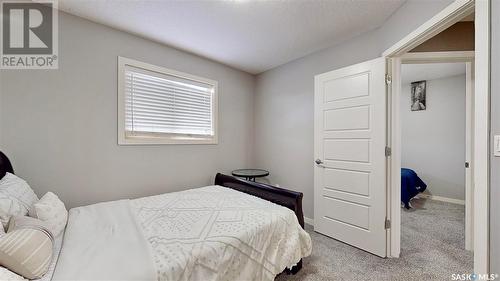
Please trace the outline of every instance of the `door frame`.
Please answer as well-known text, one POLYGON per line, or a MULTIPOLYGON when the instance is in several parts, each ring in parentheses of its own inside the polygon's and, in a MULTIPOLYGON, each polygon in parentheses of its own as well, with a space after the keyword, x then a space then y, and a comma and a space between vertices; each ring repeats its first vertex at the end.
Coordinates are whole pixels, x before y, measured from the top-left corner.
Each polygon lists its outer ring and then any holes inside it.
POLYGON ((490 50, 489 42, 490 34, 490 0, 457 0, 395 44, 382 53, 387 59, 387 68, 388 74, 392 81, 388 87, 387 138, 387 145, 392 148, 392 153, 387 162, 387 180, 388 184, 387 193, 387 211, 388 217, 391 221, 391 227, 388 231, 388 255, 392 257, 399 257, 400 251, 401 220, 400 205, 400 172, 401 154, 400 131, 399 94, 401 87, 400 71, 401 71, 402 56, 412 49, 449 27, 471 13, 475 11, 475 54, 474 67, 475 71, 474 88, 474 109, 473 124, 474 130, 473 159, 474 166, 473 181, 473 220, 476 224, 473 228, 474 270, 477 274, 489 274, 489 130, 490 94, 489 90, 490 72, 489 66, 490 50))
MULTIPOLYGON (((473 122, 474 118, 474 111, 473 107, 474 101, 474 65, 475 51, 453 51, 451 52, 429 52, 407 53, 401 56, 397 63, 406 64, 420 64, 443 63, 465 63, 466 72, 465 97, 466 113, 465 128, 465 161, 470 164, 469 168, 465 169, 465 250, 473 251, 473 178, 474 171, 473 152, 474 126, 473 122)), ((401 94, 401 86, 393 90, 393 94, 391 98, 394 100, 394 107, 399 113, 400 109, 399 98, 401 94)), ((395 143, 401 144, 401 127, 393 128, 394 133, 399 140, 395 143)), ((401 73, 395 72, 392 79, 400 81, 401 77, 401 73)), ((394 153, 401 155, 401 147, 393 146, 394 153)), ((393 187, 395 191, 400 190, 399 182, 393 187)))

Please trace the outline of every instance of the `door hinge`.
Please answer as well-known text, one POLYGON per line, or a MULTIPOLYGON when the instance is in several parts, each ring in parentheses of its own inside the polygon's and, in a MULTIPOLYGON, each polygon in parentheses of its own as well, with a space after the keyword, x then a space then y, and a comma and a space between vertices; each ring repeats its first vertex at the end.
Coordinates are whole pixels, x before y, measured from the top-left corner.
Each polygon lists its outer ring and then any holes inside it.
POLYGON ((391 148, 387 146, 385 148, 385 156, 388 157, 392 155, 391 150, 391 148))
POLYGON ((391 227, 391 221, 390 220, 386 218, 385 221, 385 229, 390 229, 391 227))
POLYGON ((391 75, 387 74, 385 76, 385 81, 387 85, 391 85, 392 83, 392 79, 391 75))

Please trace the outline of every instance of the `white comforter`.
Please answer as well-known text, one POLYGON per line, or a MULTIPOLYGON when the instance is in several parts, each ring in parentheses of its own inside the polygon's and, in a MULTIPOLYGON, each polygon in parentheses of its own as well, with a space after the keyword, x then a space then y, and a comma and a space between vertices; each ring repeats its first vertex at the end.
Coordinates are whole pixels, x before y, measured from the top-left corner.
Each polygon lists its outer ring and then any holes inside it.
POLYGON ((78 208, 85 211, 83 216, 71 212, 60 259, 53 280, 75 279, 80 280, 173 280, 272 280, 287 267, 292 267, 302 258, 311 254, 311 238, 300 226, 295 215, 291 210, 262 199, 224 187, 210 186, 201 188, 126 201, 118 204, 107 203, 92 211, 95 205, 78 208), (107 228, 104 236, 99 234, 103 230, 103 226, 110 223, 114 224, 116 231, 107 228), (127 246, 123 242, 137 239, 127 246), (127 260, 128 267, 123 266, 123 260, 127 260), (96 222, 102 227, 92 227, 96 222), (89 234, 89 230, 98 232, 89 234), (122 224, 138 224, 133 226, 122 224), (151 266, 144 265, 149 262, 151 266))

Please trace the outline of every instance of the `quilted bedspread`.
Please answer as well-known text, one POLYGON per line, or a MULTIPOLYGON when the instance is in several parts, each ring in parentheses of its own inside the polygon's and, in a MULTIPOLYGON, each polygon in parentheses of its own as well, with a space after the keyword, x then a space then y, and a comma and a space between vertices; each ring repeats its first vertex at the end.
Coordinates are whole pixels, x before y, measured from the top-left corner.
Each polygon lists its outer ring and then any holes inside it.
POLYGON ((250 195, 220 186, 206 187, 131 200, 131 206, 145 237, 152 247, 152 253, 159 280, 274 280, 275 276, 285 269, 293 266, 303 257, 310 255, 312 249, 310 236, 301 228, 293 211, 289 209, 250 195))

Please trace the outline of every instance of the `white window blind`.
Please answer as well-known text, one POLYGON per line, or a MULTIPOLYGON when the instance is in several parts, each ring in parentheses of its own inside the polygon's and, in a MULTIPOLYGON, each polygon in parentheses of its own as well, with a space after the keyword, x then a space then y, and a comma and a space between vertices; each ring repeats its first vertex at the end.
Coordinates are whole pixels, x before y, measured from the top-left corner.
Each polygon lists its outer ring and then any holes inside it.
POLYGON ((214 136, 214 96, 215 86, 188 78, 148 70, 136 67, 124 65, 124 94, 125 132, 127 136, 158 136, 173 135, 191 137, 207 137, 214 136))

